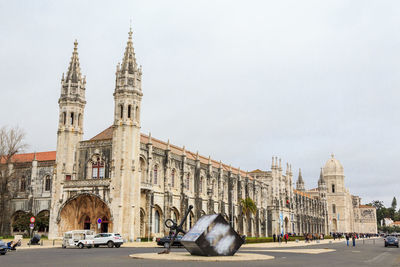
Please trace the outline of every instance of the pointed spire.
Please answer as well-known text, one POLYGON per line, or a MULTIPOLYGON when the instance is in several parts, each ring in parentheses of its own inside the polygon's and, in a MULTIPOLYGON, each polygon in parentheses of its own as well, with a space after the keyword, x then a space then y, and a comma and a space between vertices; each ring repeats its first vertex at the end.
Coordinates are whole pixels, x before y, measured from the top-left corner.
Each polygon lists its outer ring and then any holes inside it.
POLYGON ((282 168, 282 164, 280 163, 282 163, 282 159, 280 157, 279 160, 279 167, 280 171, 282 168))
POLYGON ((66 80, 67 84, 70 80, 71 82, 72 83, 79 83, 77 82, 81 81, 81 75, 79 59, 78 54, 78 44, 77 40, 75 40, 74 45, 74 49, 66 76, 66 80))
POLYGON ((148 144, 152 144, 152 141, 151 132, 149 132, 148 144))
POLYGON ((186 153, 185 146, 183 146, 182 153, 183 156, 186 156, 186 153))
POLYGON ((301 183, 305 184, 304 183, 302 176, 301 169, 302 168, 299 168, 298 182, 301 183))
POLYGON ((299 169, 299 173, 298 178, 296 184, 296 189, 300 191, 305 191, 304 181, 303 180, 301 172, 301 169, 299 169))
POLYGON ((128 72, 129 74, 133 74, 137 69, 137 65, 135 55, 132 39, 132 33, 133 35, 132 28, 130 28, 128 40, 123 59, 121 66, 121 72, 123 73, 128 72))
POLYGON ((33 161, 36 161, 37 160, 36 156, 36 152, 34 152, 34 157, 33 161))
POLYGON ((321 168, 320 172, 320 176, 318 181, 318 185, 326 184, 323 174, 323 169, 321 168))
POLYGON ((219 168, 222 169, 222 161, 220 159, 219 164, 219 168))
POLYGON ((170 141, 168 138, 166 150, 170 150, 170 141))
POLYGON ((208 160, 208 164, 211 165, 212 164, 211 160, 211 156, 209 156, 208 160))
POLYGON ((271 169, 274 169, 275 165, 274 164, 274 159, 275 159, 273 155, 272 160, 271 169))
POLYGON ((199 159, 199 152, 197 150, 196 155, 196 161, 200 160, 199 159))

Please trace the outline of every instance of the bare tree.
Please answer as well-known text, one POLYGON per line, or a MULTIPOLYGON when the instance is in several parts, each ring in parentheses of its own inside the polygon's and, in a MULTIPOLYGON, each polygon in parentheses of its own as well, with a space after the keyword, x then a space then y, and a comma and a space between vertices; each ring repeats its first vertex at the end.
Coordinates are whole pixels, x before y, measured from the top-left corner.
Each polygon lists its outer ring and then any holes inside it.
POLYGON ((13 156, 23 151, 27 148, 27 144, 25 142, 25 132, 20 128, 18 126, 10 128, 6 126, 0 127, 0 202, 1 200, 0 207, 1 212, 0 225, 0 233, 8 233, 9 229, 9 223, 6 223, 6 219, 9 215, 7 211, 8 209, 10 197, 11 197, 8 184, 12 175, 12 173, 9 168, 9 164, 13 161, 13 156))

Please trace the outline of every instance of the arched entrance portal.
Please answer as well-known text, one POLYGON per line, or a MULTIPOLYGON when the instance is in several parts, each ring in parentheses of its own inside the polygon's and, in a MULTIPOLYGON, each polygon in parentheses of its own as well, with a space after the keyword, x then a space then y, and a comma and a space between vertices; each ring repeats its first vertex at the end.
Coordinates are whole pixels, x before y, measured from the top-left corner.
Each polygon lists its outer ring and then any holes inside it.
POLYGON ((92 230, 95 232, 107 232, 112 230, 112 218, 110 210, 107 204, 97 196, 90 194, 80 194, 69 199, 65 203, 61 208, 57 220, 59 229, 59 233, 62 234, 67 231, 73 230, 88 229, 92 230), (97 225, 98 218, 102 218, 102 222, 99 229, 97 225))

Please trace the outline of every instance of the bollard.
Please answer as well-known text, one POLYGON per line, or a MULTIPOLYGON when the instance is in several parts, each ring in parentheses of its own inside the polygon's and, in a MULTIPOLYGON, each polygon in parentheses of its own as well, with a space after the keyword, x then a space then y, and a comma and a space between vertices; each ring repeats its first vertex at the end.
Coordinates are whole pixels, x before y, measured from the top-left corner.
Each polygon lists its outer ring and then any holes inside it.
POLYGON ((55 239, 53 239, 53 248, 55 245, 55 239))

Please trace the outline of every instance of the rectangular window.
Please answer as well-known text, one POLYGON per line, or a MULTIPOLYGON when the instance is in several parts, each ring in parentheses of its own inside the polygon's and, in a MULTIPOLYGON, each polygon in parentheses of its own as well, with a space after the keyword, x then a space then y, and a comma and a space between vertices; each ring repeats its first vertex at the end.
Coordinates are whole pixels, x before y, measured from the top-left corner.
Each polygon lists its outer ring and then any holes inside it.
POLYGON ((97 174, 98 176, 98 168, 93 168, 92 171, 92 177, 93 179, 97 179, 98 178, 97 174))
POLYGON ((100 167, 99 170, 99 178, 104 178, 104 167, 100 167))
POLYGON ((51 179, 50 178, 46 178, 45 189, 45 191, 50 191, 51 183, 51 179))
POLYGON ((71 175, 66 175, 66 179, 67 181, 71 180, 71 175))

